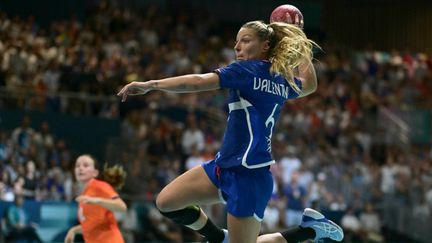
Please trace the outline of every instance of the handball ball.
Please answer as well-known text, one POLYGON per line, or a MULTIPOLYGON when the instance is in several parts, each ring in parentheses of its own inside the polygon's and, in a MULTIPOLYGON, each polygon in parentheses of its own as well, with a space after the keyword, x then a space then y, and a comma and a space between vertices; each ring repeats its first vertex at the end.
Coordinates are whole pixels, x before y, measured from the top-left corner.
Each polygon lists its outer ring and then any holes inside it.
POLYGON ((303 28, 304 23, 303 16, 299 9, 292 5, 286 4, 285 5, 281 5, 274 9, 271 14, 270 19, 270 23, 277 22, 283 22, 285 23, 297 25, 298 27, 303 28))

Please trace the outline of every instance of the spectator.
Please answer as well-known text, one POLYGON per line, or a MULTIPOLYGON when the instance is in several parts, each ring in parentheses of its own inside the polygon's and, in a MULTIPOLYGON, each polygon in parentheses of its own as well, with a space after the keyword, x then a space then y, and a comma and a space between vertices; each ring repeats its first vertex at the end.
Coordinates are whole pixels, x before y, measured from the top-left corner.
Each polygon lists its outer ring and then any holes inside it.
POLYGON ((27 157, 33 140, 34 133, 34 131, 30 126, 30 118, 26 116, 23 119, 20 127, 15 128, 12 133, 12 138, 13 142, 17 145, 19 149, 18 152, 21 154, 20 161, 22 164, 27 157))
POLYGON ((299 176, 298 172, 292 173, 291 182, 284 187, 284 195, 287 199, 287 203, 285 219, 286 224, 288 227, 292 226, 299 225, 301 222, 303 211, 305 207, 306 193, 307 193, 306 189, 298 184, 298 176, 299 176))
POLYGON ((373 205, 370 203, 366 203, 364 210, 360 215, 360 221, 365 234, 367 239, 374 242, 383 242, 384 239, 381 233, 381 222, 378 215, 375 211, 373 205))
POLYGON ((190 155, 186 160, 186 168, 187 170, 191 169, 196 166, 200 165, 205 162, 205 160, 201 154, 196 147, 197 146, 193 146, 192 149, 192 151, 190 155))
POLYGON ((285 156, 280 160, 280 164, 282 168, 283 174, 282 176, 284 184, 290 184, 291 180, 292 174, 298 172, 300 169, 302 164, 301 161, 296 154, 297 154, 297 150, 295 146, 290 145, 286 147, 286 156, 285 156))
POLYGON ((281 223, 283 221, 280 216, 280 215, 284 215, 283 212, 285 207, 281 208, 279 204, 281 204, 278 202, 283 201, 277 196, 273 196, 270 200, 266 208, 264 213, 264 217, 262 223, 262 227, 261 232, 264 233, 268 233, 282 230, 281 223))
POLYGON ((48 176, 46 186, 46 191, 47 193, 45 199, 51 201, 60 201, 65 199, 65 190, 63 181, 64 177, 62 170, 60 168, 56 167, 51 170, 48 176))
POLYGON ((36 234, 35 224, 30 223, 29 220, 28 215, 23 206, 24 204, 24 200, 22 196, 18 195, 15 197, 14 204, 7 210, 6 227, 7 225, 6 233, 7 231, 6 241, 8 242, 13 241, 24 238, 30 242, 42 242, 37 233, 36 234))
POLYGON ((49 166, 50 168, 63 166, 69 164, 71 160, 71 154, 65 140, 63 139, 58 139, 60 140, 56 140, 56 142, 55 146, 50 154, 48 158, 49 166))
POLYGON ((14 191, 15 197, 17 196, 21 196, 25 197, 26 196, 31 196, 24 187, 25 182, 25 178, 24 177, 20 175, 16 179, 13 186, 14 187, 14 191))
POLYGON ((182 145, 183 151, 186 155, 190 155, 192 152, 195 145, 196 150, 201 152, 204 148, 205 144, 204 136, 203 132, 199 129, 194 115, 189 115, 187 119, 187 126, 186 130, 184 130, 182 138, 182 145))
POLYGON ((345 235, 344 239, 349 242, 361 242, 363 233, 361 223, 359 219, 355 214, 353 208, 348 208, 341 220, 341 225, 344 230, 345 235))
POLYGON ((35 200, 38 187, 38 180, 39 182, 38 175, 36 169, 35 164, 32 160, 28 160, 26 164, 26 173, 24 179, 24 183, 23 188, 25 192, 25 196, 24 196, 26 200, 35 200))
POLYGON ((123 213, 119 213, 117 212, 115 213, 118 224, 119 224, 120 230, 125 240, 125 242, 131 243, 135 242, 135 234, 136 236, 138 229, 139 231, 138 224, 138 220, 136 211, 131 205, 131 201, 127 200, 125 200, 125 202, 129 209, 127 211, 123 213))
POLYGON ((35 161, 39 161, 38 167, 42 166, 41 165, 45 167, 47 162, 48 156, 48 155, 52 150, 54 146, 54 137, 50 130, 48 122, 42 122, 40 129, 40 131, 36 132, 36 133, 34 137, 34 142, 36 146, 37 150, 37 160, 35 161))
POLYGON ((0 129, 0 160, 1 162, 5 162, 7 160, 12 156, 13 149, 12 142, 11 144, 9 137, 8 139, 8 135, 5 131, 1 131, 0 129))
POLYGON ((416 203, 413 207, 413 216, 419 219, 419 221, 426 222, 429 220, 430 220, 431 214, 432 216, 431 211, 432 207, 429 206, 426 201, 425 196, 426 195, 422 195, 422 197, 419 202, 416 203))
POLYGON ((3 170, 1 173, 0 188, 0 200, 8 202, 10 202, 14 201, 15 196, 14 191, 9 174, 6 170, 3 170))

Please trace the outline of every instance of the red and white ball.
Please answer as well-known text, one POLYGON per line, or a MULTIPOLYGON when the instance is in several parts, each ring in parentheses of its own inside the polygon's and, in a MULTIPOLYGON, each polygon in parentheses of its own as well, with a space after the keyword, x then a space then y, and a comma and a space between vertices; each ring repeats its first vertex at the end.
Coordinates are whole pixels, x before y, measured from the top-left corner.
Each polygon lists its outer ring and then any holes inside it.
POLYGON ((276 7, 272 12, 270 18, 270 23, 277 22, 282 22, 290 24, 294 24, 301 28, 303 28, 304 22, 303 15, 300 11, 299 9, 292 5, 286 4, 276 7))

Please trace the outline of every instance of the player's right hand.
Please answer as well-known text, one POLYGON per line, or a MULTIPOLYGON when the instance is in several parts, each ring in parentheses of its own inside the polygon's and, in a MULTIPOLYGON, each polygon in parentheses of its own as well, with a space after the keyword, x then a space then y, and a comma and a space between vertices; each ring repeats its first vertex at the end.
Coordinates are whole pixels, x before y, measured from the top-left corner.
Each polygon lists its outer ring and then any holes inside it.
POLYGON ((121 101, 123 102, 126 101, 127 97, 130 95, 138 95, 145 94, 150 91, 149 87, 148 87, 147 83, 143 82, 138 82, 134 81, 124 86, 117 94, 117 96, 121 96, 122 97, 121 101))

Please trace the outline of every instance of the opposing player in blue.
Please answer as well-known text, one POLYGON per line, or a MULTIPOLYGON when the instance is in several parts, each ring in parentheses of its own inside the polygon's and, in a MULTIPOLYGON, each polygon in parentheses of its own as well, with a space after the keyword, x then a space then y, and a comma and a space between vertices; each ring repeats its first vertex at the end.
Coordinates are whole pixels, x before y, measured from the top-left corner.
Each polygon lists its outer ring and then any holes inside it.
MULTIPOLYGON (((235 50, 237 61, 227 66, 205 74, 193 74, 143 82, 133 82, 124 86, 118 94, 124 102, 128 96, 144 94, 153 90, 181 93, 214 90, 222 88, 229 89, 229 115, 221 149, 213 160, 189 170, 168 184, 160 193, 155 203, 163 215, 204 235, 210 243, 230 242, 235 243, 256 243, 264 210, 273 192, 273 181, 269 166, 274 163, 271 152, 271 143, 272 135, 282 107, 287 100, 307 96, 316 90, 317 80, 312 61, 312 49, 314 42, 308 39, 301 29, 293 25, 281 23, 266 24, 260 21, 245 23, 240 29, 236 38, 235 50), (222 230, 213 224, 198 205, 218 203, 225 202, 228 213, 228 231, 222 230)), ((330 228, 335 226, 310 216, 308 224, 298 230, 311 239, 332 238, 327 231, 313 225, 323 223, 330 228), (313 231, 302 232, 309 229, 313 231)))

